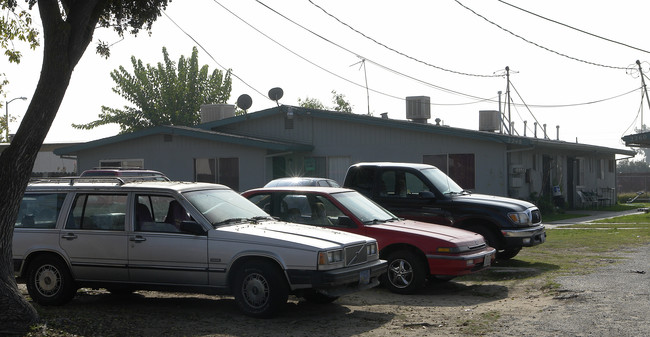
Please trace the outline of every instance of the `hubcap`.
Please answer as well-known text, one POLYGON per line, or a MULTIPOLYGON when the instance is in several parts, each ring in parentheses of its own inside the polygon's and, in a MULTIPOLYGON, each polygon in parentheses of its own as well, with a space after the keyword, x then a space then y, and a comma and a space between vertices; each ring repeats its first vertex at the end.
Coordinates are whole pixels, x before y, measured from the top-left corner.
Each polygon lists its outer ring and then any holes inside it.
POLYGON ((41 295, 49 297, 55 295, 59 289, 61 285, 61 276, 59 272, 56 268, 51 265, 42 265, 38 270, 36 276, 36 283, 35 285, 38 291, 41 295))
POLYGON ((244 281, 242 287, 242 293, 244 298, 248 304, 252 307, 256 308, 260 308, 264 306, 268 300, 269 296, 269 286, 267 280, 260 274, 255 273, 247 276, 244 281))
POLYGON ((410 285, 413 279, 413 273, 412 266, 405 260, 401 259, 397 259, 392 261, 389 267, 388 272, 388 277, 392 285, 397 288, 404 288, 410 285))

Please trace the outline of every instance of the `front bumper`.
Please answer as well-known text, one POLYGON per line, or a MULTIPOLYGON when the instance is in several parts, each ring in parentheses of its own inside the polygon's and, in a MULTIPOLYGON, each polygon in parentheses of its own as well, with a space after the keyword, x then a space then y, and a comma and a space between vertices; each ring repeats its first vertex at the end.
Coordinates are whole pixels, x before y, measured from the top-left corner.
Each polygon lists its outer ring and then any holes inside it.
POLYGON ((496 251, 493 247, 489 247, 479 252, 472 253, 461 255, 447 255, 427 254, 429 269, 432 275, 447 275, 460 276, 476 272, 488 268, 494 262, 496 255, 496 251))
POLYGON ((359 265, 333 270, 324 271, 310 270, 287 270, 287 274, 292 288, 311 288, 329 296, 338 296, 374 287, 379 284, 379 276, 387 272, 387 261, 383 260, 376 260, 359 265))
POLYGON ((527 247, 538 245, 544 243, 546 239, 545 226, 541 224, 536 226, 518 229, 506 229, 500 230, 505 238, 506 248, 527 247))

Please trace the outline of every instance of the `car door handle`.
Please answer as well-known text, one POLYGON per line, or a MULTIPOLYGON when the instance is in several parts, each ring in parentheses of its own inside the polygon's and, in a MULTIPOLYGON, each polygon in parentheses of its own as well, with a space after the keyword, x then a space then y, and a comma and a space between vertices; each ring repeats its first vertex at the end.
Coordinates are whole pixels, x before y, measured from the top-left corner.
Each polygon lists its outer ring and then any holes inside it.
POLYGON ((130 241, 139 242, 146 241, 146 238, 145 238, 141 236, 135 236, 130 238, 130 241))
POLYGON ((63 239, 72 240, 78 238, 76 237, 78 236, 73 233, 68 233, 62 236, 63 239))

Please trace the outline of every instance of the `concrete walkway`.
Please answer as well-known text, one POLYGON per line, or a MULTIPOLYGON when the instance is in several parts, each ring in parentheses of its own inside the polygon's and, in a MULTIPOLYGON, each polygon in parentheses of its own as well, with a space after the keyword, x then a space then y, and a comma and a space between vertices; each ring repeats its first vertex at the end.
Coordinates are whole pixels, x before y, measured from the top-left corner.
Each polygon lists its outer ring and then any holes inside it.
POLYGON ((630 210, 615 212, 609 211, 585 210, 567 211, 568 214, 589 214, 588 216, 576 218, 560 220, 549 222, 543 222, 547 228, 553 228, 559 226, 568 225, 591 222, 592 221, 616 217, 633 214, 640 214, 645 212, 640 211, 636 209, 632 209, 634 210, 630 210))

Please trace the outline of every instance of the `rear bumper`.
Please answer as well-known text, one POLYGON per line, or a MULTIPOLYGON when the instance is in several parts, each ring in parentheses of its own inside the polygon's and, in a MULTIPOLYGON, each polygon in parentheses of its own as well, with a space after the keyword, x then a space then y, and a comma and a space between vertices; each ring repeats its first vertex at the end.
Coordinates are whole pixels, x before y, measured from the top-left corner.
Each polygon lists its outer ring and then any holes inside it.
POLYGON ((506 248, 527 247, 538 245, 544 243, 546 239, 545 226, 543 225, 539 225, 537 226, 520 229, 506 229, 501 231, 505 239, 506 248))
POLYGON ((387 272, 387 261, 383 260, 376 260, 365 264, 334 270, 323 271, 301 270, 286 270, 290 283, 293 288, 311 288, 330 296, 338 296, 374 287, 379 284, 378 277, 387 272))

